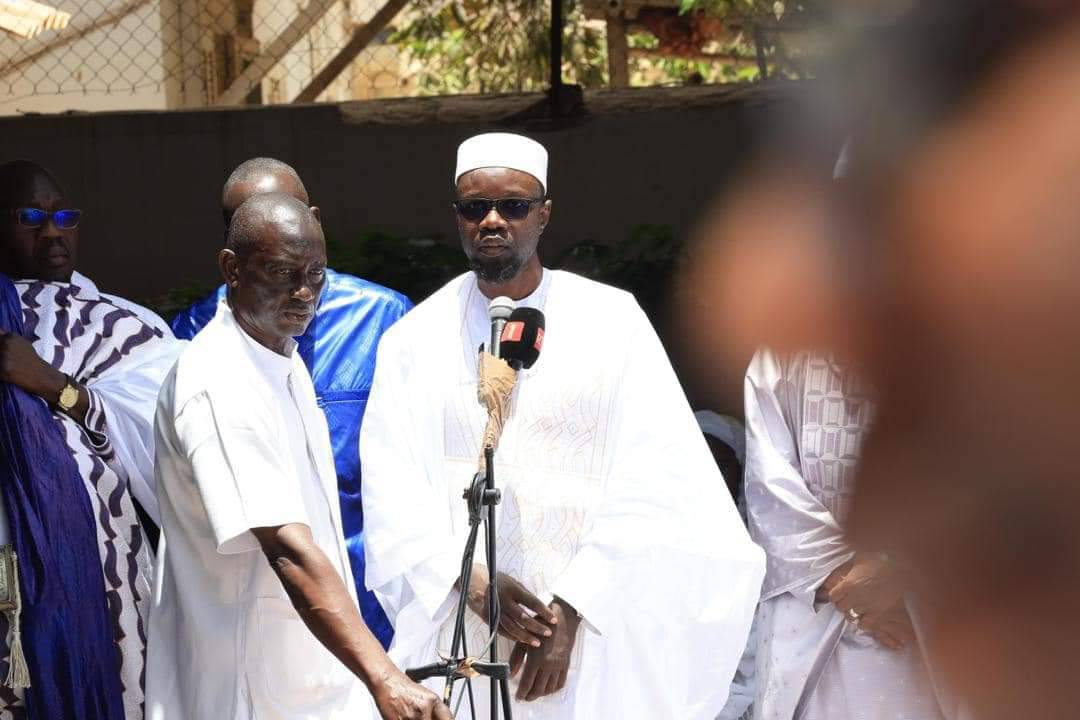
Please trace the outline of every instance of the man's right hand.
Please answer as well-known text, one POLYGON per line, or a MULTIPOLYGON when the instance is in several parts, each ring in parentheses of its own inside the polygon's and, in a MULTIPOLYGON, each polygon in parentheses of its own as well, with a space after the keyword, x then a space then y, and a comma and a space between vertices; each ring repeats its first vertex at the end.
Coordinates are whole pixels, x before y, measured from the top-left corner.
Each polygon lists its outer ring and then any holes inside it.
POLYGON ((412 681, 402 673, 395 671, 375 689, 374 698, 380 714, 383 720, 453 720, 449 710, 434 693, 412 681))
MULTIPOLYGON (((557 618, 550 608, 511 576, 498 572, 498 593, 500 612, 499 633, 505 637, 532 647, 540 648, 541 640, 552 635, 552 629, 547 625, 556 625, 557 618)), ((470 582, 470 590, 466 599, 469 607, 484 620, 488 620, 488 591, 489 585, 487 571, 483 566, 474 566, 470 582)))
POLYGON ((355 599, 347 590, 343 579, 313 539, 309 526, 300 522, 285 525, 252 528, 273 570, 277 574, 299 615, 312 633, 325 647, 368 687, 384 720, 451 720, 450 712, 433 693, 413 682, 392 663, 361 617, 355 599))

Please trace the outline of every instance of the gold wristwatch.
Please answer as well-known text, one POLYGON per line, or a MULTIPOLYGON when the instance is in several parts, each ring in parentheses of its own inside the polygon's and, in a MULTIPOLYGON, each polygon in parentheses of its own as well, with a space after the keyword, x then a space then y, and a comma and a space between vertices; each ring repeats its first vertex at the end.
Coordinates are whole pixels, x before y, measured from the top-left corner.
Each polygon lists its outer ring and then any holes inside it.
POLYGON ((79 399, 79 390, 73 379, 69 376, 65 376, 67 381, 60 393, 57 402, 58 407, 66 413, 70 413, 75 407, 79 399))

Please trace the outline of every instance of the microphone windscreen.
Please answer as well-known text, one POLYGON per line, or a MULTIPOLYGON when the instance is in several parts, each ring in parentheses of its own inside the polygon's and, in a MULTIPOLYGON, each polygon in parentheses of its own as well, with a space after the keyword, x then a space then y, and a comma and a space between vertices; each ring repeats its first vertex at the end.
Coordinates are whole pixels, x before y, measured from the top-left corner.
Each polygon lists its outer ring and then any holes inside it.
POLYGON ((520 307, 512 312, 502 333, 500 341, 500 357, 512 365, 518 365, 525 369, 532 367, 539 357, 543 344, 545 329, 545 318, 542 312, 534 308, 520 307))
POLYGON ((508 320, 515 308, 514 302, 508 297, 502 295, 491 300, 489 304, 489 317, 491 321, 500 320, 508 320))

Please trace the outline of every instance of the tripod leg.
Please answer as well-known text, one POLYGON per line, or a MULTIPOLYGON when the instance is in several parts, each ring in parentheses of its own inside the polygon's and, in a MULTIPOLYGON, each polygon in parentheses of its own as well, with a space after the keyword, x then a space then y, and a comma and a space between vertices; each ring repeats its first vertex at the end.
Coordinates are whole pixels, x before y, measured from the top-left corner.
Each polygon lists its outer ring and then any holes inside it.
MULTIPOLYGON (((459 579, 460 595, 460 600, 458 604, 452 641, 451 658, 455 660, 463 656, 459 654, 464 640, 465 624, 466 599, 469 588, 472 565, 472 560, 479 531, 479 523, 475 523, 471 527, 466 546, 465 554, 459 579)), ((447 674, 444 695, 448 704, 452 693, 452 686, 454 679, 452 668, 447 674)))
MULTIPOLYGON (((498 662, 498 643, 497 634, 500 610, 497 597, 497 551, 496 498, 490 496, 487 507, 487 519, 485 525, 486 558, 488 567, 490 588, 489 601, 489 630, 495 638, 490 651, 490 659, 493 664, 498 662)), ((513 720, 509 696, 509 678, 503 678, 498 681, 498 687, 493 679, 490 683, 489 709, 492 720, 497 720, 500 695, 501 700, 503 720, 513 720)), ((485 447, 485 488, 490 493, 495 494, 494 463, 494 450, 490 447, 485 447)))
MULTIPOLYGON (((504 720, 512 720, 513 716, 510 702, 509 678, 505 678, 498 681, 501 699, 504 720)), ((495 707, 493 698, 492 707, 495 707)), ((494 684, 492 693, 494 696, 494 684)))
MULTIPOLYGON (((468 697, 470 711, 470 715, 472 718, 476 718, 476 706, 471 677, 464 680, 468 697)), ((469 654, 467 639, 463 633, 462 640, 462 655, 468 658, 469 654)))

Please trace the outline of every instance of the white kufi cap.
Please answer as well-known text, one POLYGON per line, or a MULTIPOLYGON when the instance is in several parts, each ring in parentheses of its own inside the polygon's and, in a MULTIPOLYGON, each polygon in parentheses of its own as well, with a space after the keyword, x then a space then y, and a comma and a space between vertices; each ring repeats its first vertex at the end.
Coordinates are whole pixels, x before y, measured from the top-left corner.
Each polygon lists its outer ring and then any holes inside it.
POLYGON ((494 132, 477 135, 462 142, 458 149, 454 184, 463 175, 473 170, 482 168, 501 167, 521 171, 533 176, 541 183, 544 192, 547 192, 547 175, 548 153, 541 144, 527 137, 518 134, 494 132))

